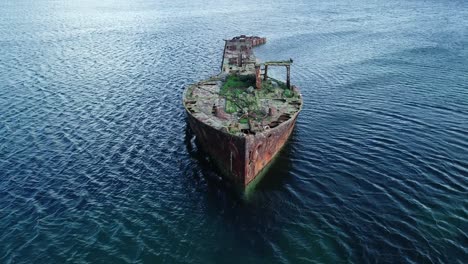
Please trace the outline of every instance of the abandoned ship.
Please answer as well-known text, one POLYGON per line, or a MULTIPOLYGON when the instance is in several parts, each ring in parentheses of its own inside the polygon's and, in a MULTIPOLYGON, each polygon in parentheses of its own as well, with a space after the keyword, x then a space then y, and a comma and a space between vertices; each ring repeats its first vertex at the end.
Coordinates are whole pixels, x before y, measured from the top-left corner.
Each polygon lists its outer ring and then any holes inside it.
POLYGON ((293 129, 298 115, 302 107, 302 97, 298 89, 290 83, 290 68, 293 60, 260 62, 253 53, 253 47, 266 43, 266 38, 242 35, 225 41, 221 70, 219 74, 189 86, 184 91, 183 102, 188 118, 188 122, 198 141, 224 175, 242 189, 252 186, 263 176, 269 164, 285 144, 293 129), (268 68, 275 66, 281 66, 286 68, 286 83, 268 76, 268 68))

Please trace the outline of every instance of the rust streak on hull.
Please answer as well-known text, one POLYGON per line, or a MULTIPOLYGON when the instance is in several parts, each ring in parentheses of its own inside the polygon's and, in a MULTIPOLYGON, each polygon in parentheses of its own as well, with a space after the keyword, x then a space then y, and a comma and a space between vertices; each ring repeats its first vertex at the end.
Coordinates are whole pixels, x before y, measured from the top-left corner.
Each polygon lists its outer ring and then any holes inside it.
POLYGON ((212 157, 216 164, 223 174, 236 184, 244 187, 251 183, 255 178, 274 158, 279 152, 287 141, 294 128, 298 113, 289 120, 272 129, 260 134, 253 135, 249 135, 245 137, 238 137, 214 128, 195 118, 190 111, 187 111, 188 120, 190 127, 195 134, 203 149, 212 157))
POLYGON ((296 115, 289 120, 281 124, 280 126, 258 135, 247 137, 246 146, 247 152, 246 167, 247 169, 245 177, 244 184, 246 186, 255 179, 255 178, 273 159, 279 152, 287 141, 293 130, 296 121, 297 115, 296 115))
POLYGON ((195 134, 203 149, 211 156, 222 173, 238 185, 243 185, 245 177, 245 165, 246 139, 241 137, 237 137, 216 129, 202 122, 196 118, 189 112, 187 112, 188 116, 188 120, 190 127, 195 134))

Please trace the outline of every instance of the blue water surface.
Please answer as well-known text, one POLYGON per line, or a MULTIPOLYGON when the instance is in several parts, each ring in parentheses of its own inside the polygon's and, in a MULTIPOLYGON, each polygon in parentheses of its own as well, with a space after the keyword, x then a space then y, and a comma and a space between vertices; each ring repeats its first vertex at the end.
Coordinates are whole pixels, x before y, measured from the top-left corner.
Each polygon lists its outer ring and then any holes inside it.
MULTIPOLYGON (((337 0, 251 1, 105 0, 101 1, 1 0, 0 5, 0 263, 466 263, 468 253, 468 2, 463 0, 337 0), (293 58, 292 81, 302 90, 304 105, 291 139, 269 172, 248 199, 239 198, 225 186, 188 127, 181 101, 183 89, 190 84, 219 72, 224 39, 240 34, 250 34, 268 37, 268 43, 256 49, 257 56, 264 60, 293 58)), ((284 72, 280 68, 270 74, 284 80, 284 72)))

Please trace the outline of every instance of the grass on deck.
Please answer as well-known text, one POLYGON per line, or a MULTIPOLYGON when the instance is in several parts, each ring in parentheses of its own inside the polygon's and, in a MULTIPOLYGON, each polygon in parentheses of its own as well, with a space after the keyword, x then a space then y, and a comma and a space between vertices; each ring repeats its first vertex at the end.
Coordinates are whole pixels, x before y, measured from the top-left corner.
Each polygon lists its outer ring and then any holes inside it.
POLYGON ((246 76, 241 76, 231 75, 227 77, 226 81, 221 88, 220 94, 226 98, 225 112, 230 113, 234 113, 247 108, 248 111, 257 110, 259 106, 258 105, 258 98, 253 94, 247 94, 248 87, 255 87, 255 76, 248 75, 246 76))
POLYGON ((226 99, 225 111, 230 114, 241 111, 245 112, 254 113, 258 115, 263 115, 266 113, 261 113, 260 98, 291 98, 295 96, 294 92, 286 87, 286 84, 277 80, 270 78, 266 81, 262 81, 262 89, 258 90, 253 88, 256 84, 254 75, 243 75, 239 76, 235 75, 229 75, 220 90, 220 95, 225 97, 226 99), (248 87, 252 87, 253 91, 248 91, 248 87), (273 84, 273 82, 277 83, 276 88, 273 84))

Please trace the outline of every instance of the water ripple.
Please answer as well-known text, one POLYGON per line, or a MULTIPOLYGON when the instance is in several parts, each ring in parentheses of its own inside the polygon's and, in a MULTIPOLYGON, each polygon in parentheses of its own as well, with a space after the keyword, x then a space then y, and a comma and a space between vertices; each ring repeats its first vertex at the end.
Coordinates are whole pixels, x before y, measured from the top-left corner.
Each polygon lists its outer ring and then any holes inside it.
MULTIPOLYGON (((233 3, 223 1, 214 3, 165 1, 60 3, 45 1, 0 2, 0 117, 0 259, 2 263, 237 263, 241 261, 250 263, 462 263, 467 257, 468 205, 466 201, 468 185, 468 91, 466 46, 468 7, 464 1, 408 1, 362 3, 296 1, 292 3, 269 1, 233 3), (305 104, 291 138, 262 182, 246 200, 239 197, 224 183, 188 127, 181 103, 183 87, 218 72, 224 38, 245 33, 267 36, 268 44, 257 49, 258 56, 266 61, 293 57, 292 81, 301 88, 305 104)), ((270 72, 275 78, 284 79, 284 72, 280 69, 270 72)))

